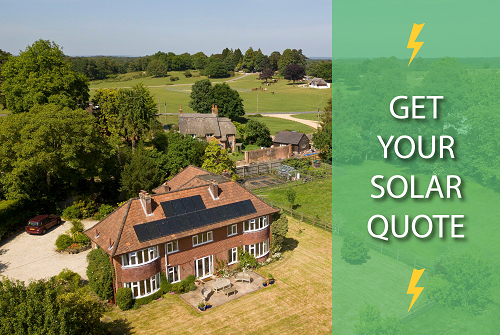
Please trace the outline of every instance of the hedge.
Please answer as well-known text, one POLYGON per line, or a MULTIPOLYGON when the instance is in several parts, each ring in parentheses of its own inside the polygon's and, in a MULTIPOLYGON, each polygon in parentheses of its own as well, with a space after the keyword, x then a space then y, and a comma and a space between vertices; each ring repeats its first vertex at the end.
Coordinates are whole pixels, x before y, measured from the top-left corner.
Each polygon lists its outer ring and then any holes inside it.
POLYGON ((119 288, 116 293, 116 302, 119 308, 123 311, 129 310, 133 307, 134 303, 132 292, 131 288, 124 287, 123 288, 119 288))

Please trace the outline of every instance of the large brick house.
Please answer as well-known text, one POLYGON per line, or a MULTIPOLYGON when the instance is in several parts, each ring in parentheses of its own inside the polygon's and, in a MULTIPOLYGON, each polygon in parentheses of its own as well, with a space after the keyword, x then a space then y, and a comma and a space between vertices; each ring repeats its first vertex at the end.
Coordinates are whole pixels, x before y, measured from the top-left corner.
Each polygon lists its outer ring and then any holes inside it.
POLYGON ((233 153, 236 149, 236 128, 229 118, 225 117, 219 117, 217 106, 213 105, 211 114, 191 113, 182 113, 182 107, 179 111, 179 131, 184 135, 202 139, 209 141, 215 138, 224 149, 230 149, 233 153))
POLYGON ((175 283, 191 275, 201 278, 212 277, 216 260, 224 260, 230 265, 238 262, 238 248, 242 248, 255 256, 258 261, 264 261, 268 257, 271 238, 270 224, 276 209, 268 205, 230 179, 193 166, 189 166, 155 190, 158 194, 150 195, 142 191, 138 198, 131 199, 84 233, 91 239, 93 248, 100 247, 108 254, 115 270, 114 290, 123 287, 130 287, 135 298, 145 297, 154 293, 160 288, 160 273, 164 273, 171 283, 175 283))

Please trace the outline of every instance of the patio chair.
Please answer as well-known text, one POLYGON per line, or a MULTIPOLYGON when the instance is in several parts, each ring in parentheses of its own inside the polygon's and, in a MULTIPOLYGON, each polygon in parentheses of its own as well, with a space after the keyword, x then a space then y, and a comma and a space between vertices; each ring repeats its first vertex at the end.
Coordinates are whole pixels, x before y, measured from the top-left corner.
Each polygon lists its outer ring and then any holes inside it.
POLYGON ((211 292, 212 292, 212 287, 208 286, 204 287, 201 291, 201 293, 205 301, 207 301, 211 292))

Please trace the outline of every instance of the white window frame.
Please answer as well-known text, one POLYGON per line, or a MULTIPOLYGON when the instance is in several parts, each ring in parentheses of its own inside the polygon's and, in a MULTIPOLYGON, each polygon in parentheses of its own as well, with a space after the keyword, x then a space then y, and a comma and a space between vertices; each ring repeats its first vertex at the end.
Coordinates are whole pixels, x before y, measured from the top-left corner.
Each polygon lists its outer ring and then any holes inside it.
POLYGON ((238 249, 239 248, 235 247, 228 250, 228 265, 234 264, 238 262, 238 249), (231 259, 232 257, 232 261, 230 261, 231 259))
POLYGON ((176 241, 167 242, 165 248, 166 246, 166 252, 167 254, 171 254, 179 251, 178 242, 178 240, 174 240, 176 241), (169 247, 170 244, 171 246, 171 251, 168 251, 169 247))
POLYGON ((264 216, 246 221, 243 224, 243 231, 244 233, 249 232, 253 232, 262 230, 268 227, 269 225, 269 220, 268 216, 264 216))
POLYGON ((234 224, 227 227, 227 235, 228 237, 231 236, 237 235, 237 224, 234 224))
POLYGON ((256 258, 260 258, 268 254, 269 252, 269 239, 267 239, 263 241, 262 242, 250 245, 244 245, 244 251, 249 253, 255 257, 256 258))
POLYGON ((160 257, 159 253, 158 246, 151 247, 131 252, 127 254, 122 255, 122 268, 130 268, 142 266, 150 263, 156 261, 160 257), (147 254, 148 261, 144 262, 145 257, 147 254), (139 262, 139 258, 141 258, 143 262, 139 262))
POLYGON ((177 280, 172 281, 169 283, 175 283, 180 282, 180 269, 179 265, 175 265, 177 266, 172 266, 167 268, 167 277, 169 281, 170 279, 170 274, 172 274, 172 278, 175 279, 175 272, 177 272, 177 280), (177 269, 177 271, 174 270, 177 269))
POLYGON ((210 277, 213 275, 214 266, 213 263, 213 255, 211 255, 196 259, 194 261, 194 275, 199 278, 202 279, 210 277), (201 261, 202 263, 203 273, 207 272, 205 266, 205 259, 208 258, 209 269, 208 270, 208 274, 203 274, 203 276, 201 276, 198 272, 198 262, 201 261))
POLYGON ((196 235, 193 235, 192 238, 193 247, 201 245, 208 243, 213 242, 213 235, 212 231, 208 231, 208 232, 201 233, 196 235))
POLYGON ((153 294, 157 292, 161 287, 161 280, 160 273, 158 273, 153 276, 144 280, 136 282, 130 282, 124 283, 125 288, 126 287, 131 288, 133 297, 135 299, 145 297, 153 294), (142 282, 142 287, 144 290, 144 294, 141 295, 141 284, 142 282), (147 284, 149 283, 150 292, 148 294, 147 289, 147 284), (134 289, 137 289, 137 295, 134 294, 134 289))

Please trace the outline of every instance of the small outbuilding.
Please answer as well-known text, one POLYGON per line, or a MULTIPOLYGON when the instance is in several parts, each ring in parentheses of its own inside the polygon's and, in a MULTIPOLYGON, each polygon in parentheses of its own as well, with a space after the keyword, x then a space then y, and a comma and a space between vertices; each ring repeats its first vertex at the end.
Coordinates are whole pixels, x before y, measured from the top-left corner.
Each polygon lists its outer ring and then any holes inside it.
POLYGON ((273 146, 281 146, 292 145, 292 152, 299 153, 306 151, 310 149, 310 141, 308 137, 303 133, 292 131, 279 131, 273 141, 273 146))
POLYGON ((330 84, 325 81, 324 79, 320 78, 313 78, 310 83, 309 86, 310 88, 325 89, 330 88, 330 84))

